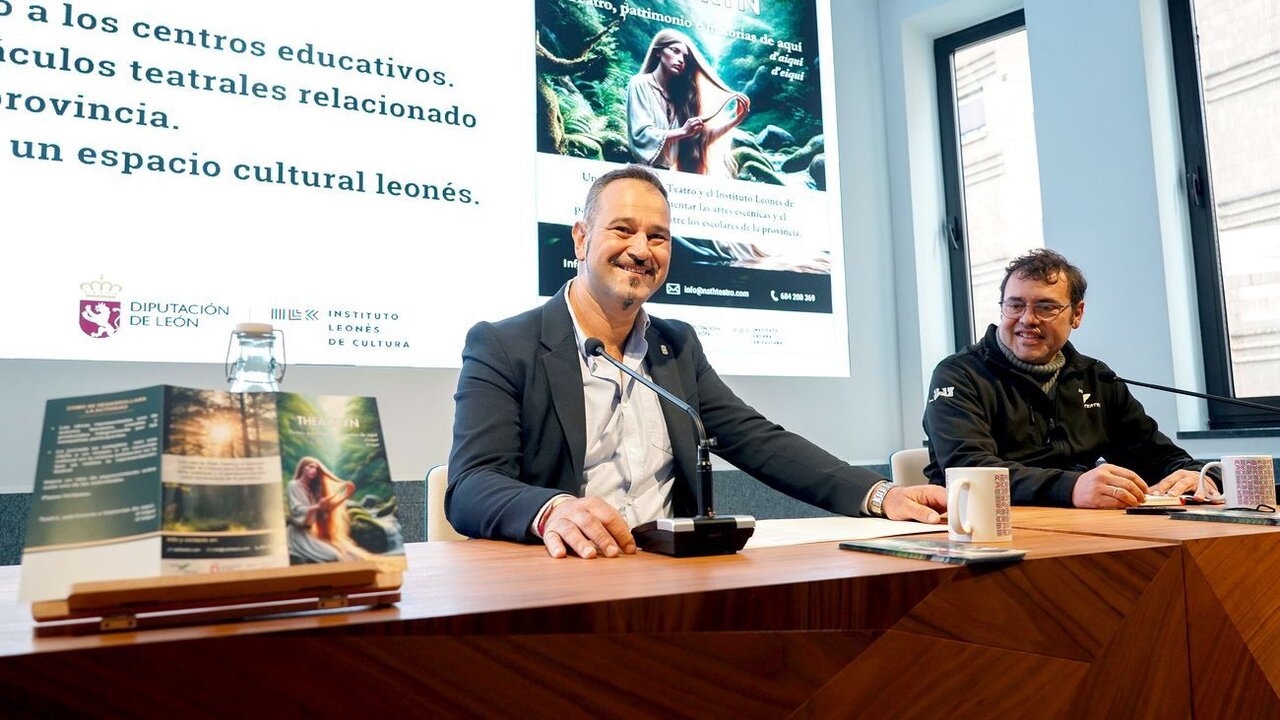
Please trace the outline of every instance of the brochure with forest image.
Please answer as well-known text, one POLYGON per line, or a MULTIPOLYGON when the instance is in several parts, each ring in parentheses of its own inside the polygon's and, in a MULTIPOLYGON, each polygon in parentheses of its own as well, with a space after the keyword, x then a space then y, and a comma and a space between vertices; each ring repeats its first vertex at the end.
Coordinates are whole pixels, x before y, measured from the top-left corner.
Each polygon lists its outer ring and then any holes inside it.
POLYGON ((48 401, 24 548, 19 600, 34 601, 66 597, 75 582, 220 572, 348 560, 373 560, 386 569, 404 568, 403 537, 375 399, 288 393, 237 393, 159 385, 134 391, 48 401))
POLYGON ((994 563, 1020 561, 1027 551, 1012 548, 975 545, 971 543, 913 538, 879 538, 874 539, 840 542, 841 549, 882 554, 952 564, 994 563))

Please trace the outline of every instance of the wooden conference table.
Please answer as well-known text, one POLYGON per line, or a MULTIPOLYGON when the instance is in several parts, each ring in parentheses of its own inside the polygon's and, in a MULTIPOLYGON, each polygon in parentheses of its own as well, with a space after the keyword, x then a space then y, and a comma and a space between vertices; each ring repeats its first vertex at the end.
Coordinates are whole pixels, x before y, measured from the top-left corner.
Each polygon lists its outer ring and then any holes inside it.
POLYGON ((616 559, 552 561, 541 548, 480 540, 411 545, 402 601, 395 607, 86 637, 33 637, 29 607, 15 602, 18 568, 0 568, 0 689, 6 714, 189 717, 195 716, 550 717, 1122 717, 1189 717, 1191 704, 1182 551, 1176 542, 1019 529, 1013 545, 1030 551, 1022 563, 998 567, 962 567, 840 550, 832 543, 749 550, 729 557, 676 559, 644 554, 616 559))
MULTIPOLYGON (((1174 520, 1161 516, 1131 516, 1119 511, 1086 511, 1058 508, 1016 508, 1014 514, 1015 542, 1023 528, 1118 538, 1134 538, 1179 544, 1185 593, 1193 707, 1196 718, 1280 718, 1280 527, 1174 520)), ((1161 671, 1154 666, 1148 666, 1143 675, 1161 671)))

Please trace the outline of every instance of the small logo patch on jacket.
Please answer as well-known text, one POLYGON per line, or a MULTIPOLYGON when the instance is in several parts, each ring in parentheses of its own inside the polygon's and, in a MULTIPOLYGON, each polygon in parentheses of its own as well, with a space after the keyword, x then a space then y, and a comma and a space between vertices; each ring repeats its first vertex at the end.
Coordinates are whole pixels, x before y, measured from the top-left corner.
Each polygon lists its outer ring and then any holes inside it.
POLYGON ((1099 408, 1103 407, 1099 401, 1088 402, 1093 393, 1085 393, 1082 389, 1080 390, 1083 407, 1087 409, 1099 408))
POLYGON ((951 398, 954 396, 954 386, 950 386, 935 388, 931 398, 929 401, 930 403, 936 400, 940 397, 951 398))

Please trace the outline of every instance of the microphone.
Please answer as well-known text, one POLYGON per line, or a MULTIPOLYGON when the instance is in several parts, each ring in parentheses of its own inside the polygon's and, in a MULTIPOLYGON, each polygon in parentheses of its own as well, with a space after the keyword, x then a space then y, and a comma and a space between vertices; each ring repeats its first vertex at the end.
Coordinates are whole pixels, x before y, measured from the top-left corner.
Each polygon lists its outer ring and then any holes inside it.
POLYGON ((1280 414, 1280 407, 1273 406, 1217 395, 1207 394, 1133 380, 1121 377, 1109 369, 1099 371, 1098 378, 1102 381, 1108 383, 1122 382, 1127 384, 1136 385, 1172 393, 1195 397, 1207 400, 1236 405, 1264 411, 1274 414, 1280 414))
POLYGON ((692 518, 664 518, 644 523, 631 530, 640 547, 647 551, 679 557, 733 554, 742 548, 754 532, 754 518, 748 515, 716 517, 713 505, 713 487, 710 451, 714 441, 706 436, 705 428, 697 412, 689 405, 665 389, 609 355, 600 339, 589 337, 583 343, 588 355, 602 358, 685 413, 691 418, 698 437, 696 497, 699 514, 692 518))

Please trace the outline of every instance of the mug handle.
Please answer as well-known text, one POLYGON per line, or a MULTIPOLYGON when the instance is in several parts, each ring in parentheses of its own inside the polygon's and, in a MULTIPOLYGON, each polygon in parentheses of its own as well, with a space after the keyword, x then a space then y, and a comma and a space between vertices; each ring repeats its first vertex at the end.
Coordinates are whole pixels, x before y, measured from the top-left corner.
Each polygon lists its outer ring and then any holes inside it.
POLYGON ((1225 499, 1225 485, 1217 495, 1211 495, 1204 493, 1205 489, 1205 479, 1207 471, 1215 466, 1221 467, 1222 463, 1219 461, 1212 461, 1204 465, 1199 474, 1199 480, 1196 492, 1213 501, 1220 501, 1225 499))
POLYGON ((966 477, 948 487, 948 529, 957 534, 972 535, 973 529, 971 523, 967 523, 960 518, 958 498, 961 488, 971 489, 971 481, 966 477), (950 510, 955 507, 955 511, 950 510))

